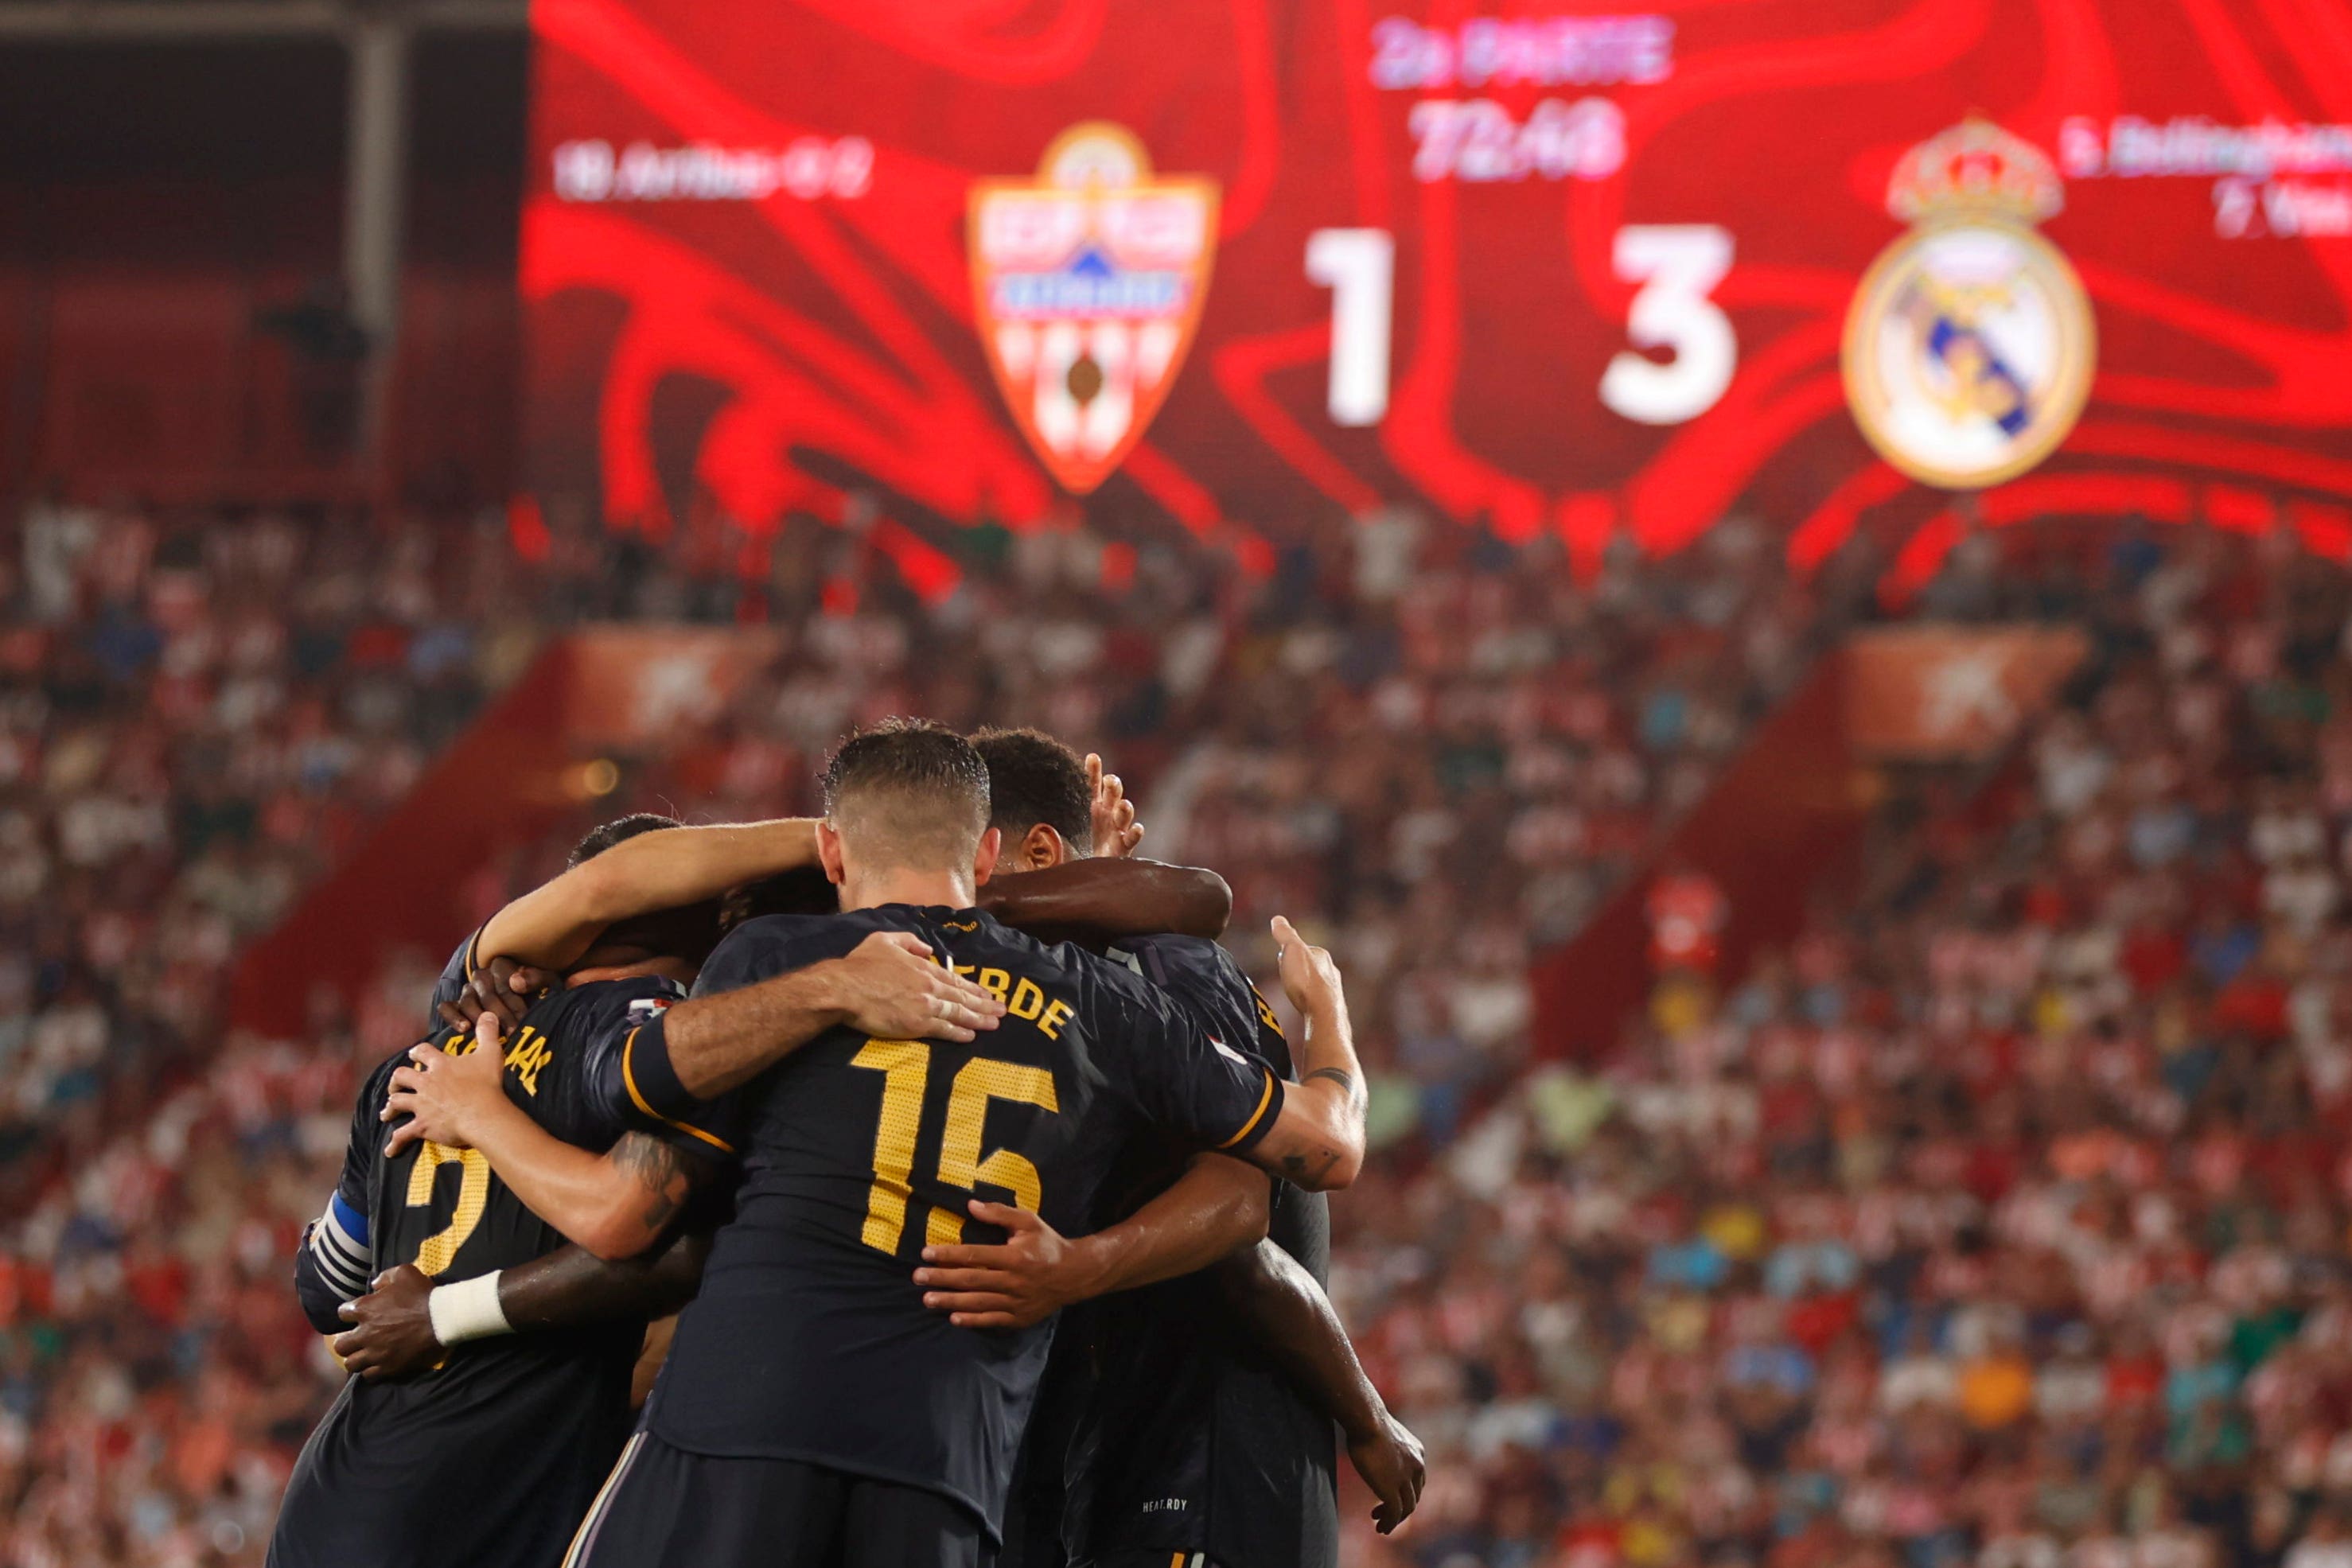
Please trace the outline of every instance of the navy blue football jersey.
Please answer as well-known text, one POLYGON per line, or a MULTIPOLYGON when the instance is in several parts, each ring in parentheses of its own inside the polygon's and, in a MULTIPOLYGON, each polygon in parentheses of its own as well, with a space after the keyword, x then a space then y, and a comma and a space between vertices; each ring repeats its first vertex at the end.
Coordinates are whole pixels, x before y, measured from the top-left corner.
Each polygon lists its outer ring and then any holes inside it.
MULTIPOLYGON (((1220 1568, 1335 1568, 1338 1546, 1336 1427, 1274 1364, 1225 1306, 1215 1281, 1196 1273, 1087 1302, 1070 1313, 1054 1355, 1057 1396, 1070 1424, 1066 1434, 1039 1430, 1034 1440, 1063 1451, 1062 1542, 1072 1561, 1203 1555, 1220 1568)), ((1286 1077, 1293 1069, 1287 1043, 1271 1009, 1222 946, 1198 937, 1160 936, 1125 939, 1108 954, 1163 990, 1211 1036, 1256 1052, 1286 1077)), ((1328 1274, 1328 1219, 1326 1197, 1276 1181, 1272 1193, 1268 1236, 1323 1282, 1328 1274)), ((1103 1223, 1126 1216, 1181 1176, 1192 1150, 1150 1136, 1129 1146, 1104 1196, 1103 1223)), ((1042 1486, 1048 1463, 1034 1450, 1024 1461, 1042 1486)))
MULTIPOLYGON (((552 1568, 630 1431, 629 1384, 646 1324, 628 1321, 473 1341, 452 1348, 438 1368, 405 1381, 349 1381, 303 1450, 289 1483, 268 1559, 274 1568, 390 1568, 434 1560, 514 1568, 552 1568)), ((359 1094, 335 1203, 341 1212, 363 1216, 368 1276, 406 1262, 446 1283, 527 1262, 562 1246, 565 1239, 517 1199, 478 1151, 419 1143, 389 1160, 382 1153, 390 1129, 378 1118, 404 1051, 376 1068, 359 1094)), ((555 1137, 601 1152, 630 1124, 610 1103, 614 1064, 630 1031, 684 994, 672 981, 644 978, 593 982, 540 998, 504 1043, 506 1092, 555 1137)), ((435 1039, 462 1054, 476 1043, 436 1028, 435 1039)), ((660 1135, 698 1151, 706 1146, 684 1131, 658 1129, 660 1135)))
POLYGON ((914 931, 955 967, 1007 1001, 1002 1027, 967 1044, 873 1039, 843 1028, 820 1035, 738 1092, 743 1162, 734 1220, 719 1231, 698 1299, 686 1310, 647 1416, 650 1430, 696 1454, 793 1458, 937 1490, 961 1502, 999 1531, 1012 1463, 1052 1337, 1051 1322, 1020 1332, 974 1332, 924 1306, 911 1277, 926 1243, 1002 1238, 966 1212, 973 1196, 1029 1208, 1066 1235, 1085 1232, 1118 1151, 1144 1128, 1162 1127, 1193 1145, 1248 1149, 1279 1114, 1282 1078, 1244 1041, 1222 1042, 1130 970, 1068 945, 1048 947, 976 911, 891 905, 827 917, 766 916, 732 932, 705 966, 696 995, 721 992, 844 955, 877 930, 914 931))

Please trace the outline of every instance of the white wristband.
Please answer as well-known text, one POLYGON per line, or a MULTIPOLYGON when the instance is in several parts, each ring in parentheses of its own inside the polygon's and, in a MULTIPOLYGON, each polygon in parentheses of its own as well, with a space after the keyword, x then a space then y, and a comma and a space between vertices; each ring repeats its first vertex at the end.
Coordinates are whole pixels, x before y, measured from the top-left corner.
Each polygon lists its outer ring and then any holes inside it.
POLYGON ((435 1338, 446 1347, 471 1340, 507 1334, 514 1332, 504 1313, 499 1299, 499 1270, 430 1290, 427 1299, 428 1313, 435 1338))

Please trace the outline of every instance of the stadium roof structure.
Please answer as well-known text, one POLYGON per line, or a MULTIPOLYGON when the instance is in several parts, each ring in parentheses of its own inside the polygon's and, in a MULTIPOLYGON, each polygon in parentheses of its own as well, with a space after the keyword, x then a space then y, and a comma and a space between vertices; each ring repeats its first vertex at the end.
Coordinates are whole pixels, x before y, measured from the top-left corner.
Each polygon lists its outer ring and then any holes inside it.
POLYGON ((343 275, 351 318, 375 348, 362 380, 359 429, 363 465, 375 469, 383 458, 391 346, 397 333, 407 156, 406 106, 415 46, 421 34, 528 30, 529 0, 0 0, 0 45, 122 47, 310 39, 340 43, 349 55, 343 275))
POLYGON ((169 39, 341 35, 364 24, 390 25, 418 29, 523 29, 528 24, 528 0, 0 0, 0 39, 53 41, 161 41, 169 39))

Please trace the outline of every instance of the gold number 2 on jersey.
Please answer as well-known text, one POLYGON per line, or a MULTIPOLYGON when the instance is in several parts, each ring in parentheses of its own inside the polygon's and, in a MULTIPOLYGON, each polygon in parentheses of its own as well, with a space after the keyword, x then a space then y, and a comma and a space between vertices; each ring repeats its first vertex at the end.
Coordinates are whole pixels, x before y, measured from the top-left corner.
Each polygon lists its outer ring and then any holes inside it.
POLYGON ((444 1163, 456 1162, 463 1167, 456 1208, 448 1226, 424 1239, 419 1248, 415 1266, 425 1275, 436 1275, 446 1269, 481 1220, 487 1205, 491 1171, 488 1158, 478 1150, 448 1146, 428 1141, 420 1145, 409 1181, 406 1197, 407 1207, 427 1207, 434 1201, 436 1169, 444 1163))
MULTIPOLYGON (((999 1149, 982 1158, 981 1148, 988 1103, 992 1098, 1034 1105, 1058 1113, 1058 1098, 1049 1070, 978 1057, 959 1070, 950 1094, 937 1173, 941 1183, 971 1189, 982 1181, 1012 1190, 1017 1207, 1034 1212, 1042 1204, 1042 1180, 1033 1162, 1012 1150, 999 1149)), ((894 1255, 903 1235, 931 1051, 926 1042, 869 1039, 850 1064, 885 1075, 874 1153, 874 1179, 862 1234, 864 1244, 894 1255)), ((926 1244, 954 1244, 963 1238, 962 1216, 933 1207, 926 1223, 926 1244)))

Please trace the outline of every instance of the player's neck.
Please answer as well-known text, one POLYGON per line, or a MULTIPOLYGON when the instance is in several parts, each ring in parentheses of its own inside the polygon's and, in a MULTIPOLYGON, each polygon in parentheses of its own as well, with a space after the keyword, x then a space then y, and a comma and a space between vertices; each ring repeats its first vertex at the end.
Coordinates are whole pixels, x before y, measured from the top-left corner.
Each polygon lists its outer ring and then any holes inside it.
POLYGON ((854 875, 842 886, 842 906, 845 912, 895 904, 961 909, 971 907, 974 901, 974 884, 970 874, 907 868, 895 868, 854 875))

